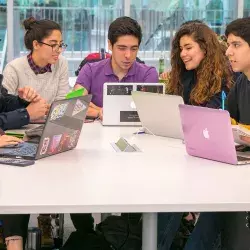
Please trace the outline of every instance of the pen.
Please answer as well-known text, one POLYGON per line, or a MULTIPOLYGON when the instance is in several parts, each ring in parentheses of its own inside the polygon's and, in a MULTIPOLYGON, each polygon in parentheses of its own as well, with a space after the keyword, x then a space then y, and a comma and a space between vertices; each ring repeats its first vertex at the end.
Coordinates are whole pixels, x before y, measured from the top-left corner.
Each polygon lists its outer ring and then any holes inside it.
POLYGON ((223 91, 221 92, 222 104, 222 110, 226 109, 225 108, 225 103, 226 95, 225 91, 223 91))
POLYGON ((144 131, 141 131, 137 132, 132 133, 134 134, 145 134, 145 132, 144 131))

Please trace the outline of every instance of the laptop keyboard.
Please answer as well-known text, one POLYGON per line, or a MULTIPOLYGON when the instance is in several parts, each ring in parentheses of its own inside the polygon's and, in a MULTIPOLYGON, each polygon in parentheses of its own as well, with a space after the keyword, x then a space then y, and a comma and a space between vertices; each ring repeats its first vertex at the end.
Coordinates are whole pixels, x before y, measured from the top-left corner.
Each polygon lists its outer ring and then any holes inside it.
POLYGON ((38 144, 36 144, 24 142, 24 143, 19 144, 18 147, 16 147, 11 149, 7 149, 3 150, 5 151, 4 153, 8 155, 22 156, 26 156, 35 157, 38 148, 38 144))

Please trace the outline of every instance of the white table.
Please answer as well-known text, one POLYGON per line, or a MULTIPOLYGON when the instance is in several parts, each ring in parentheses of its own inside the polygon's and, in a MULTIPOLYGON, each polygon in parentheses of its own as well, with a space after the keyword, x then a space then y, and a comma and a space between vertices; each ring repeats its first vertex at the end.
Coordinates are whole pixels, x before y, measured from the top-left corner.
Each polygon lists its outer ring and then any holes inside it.
POLYGON ((139 128, 117 127, 103 127, 98 123, 84 125, 79 144, 75 150, 37 161, 35 165, 25 168, 21 168, 4 165, 0 166, 0 214, 11 213, 98 213, 119 212, 144 212, 143 231, 143 250, 149 250, 156 249, 156 231, 157 221, 156 212, 212 211, 250 211, 250 166, 234 166, 192 157, 187 155, 183 141, 149 135, 132 135, 139 128), (118 140, 120 136, 124 136, 130 142, 136 143, 143 152, 121 153, 115 152, 110 143, 118 140))

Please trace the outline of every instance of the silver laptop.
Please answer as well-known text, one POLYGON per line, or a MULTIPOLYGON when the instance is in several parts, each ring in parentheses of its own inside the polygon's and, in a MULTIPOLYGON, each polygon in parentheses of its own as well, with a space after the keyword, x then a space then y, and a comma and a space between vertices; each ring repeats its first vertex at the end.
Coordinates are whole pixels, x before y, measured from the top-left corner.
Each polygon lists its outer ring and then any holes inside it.
POLYGON ((135 103, 142 125, 144 128, 146 133, 162 136, 170 137, 179 139, 183 139, 183 133, 181 124, 179 108, 179 104, 183 104, 183 98, 179 96, 171 95, 167 95, 152 93, 147 93, 141 92, 135 91, 137 92, 132 92, 132 97, 135 103))
POLYGON ((105 83, 103 91, 103 118, 102 125, 117 125, 136 126, 140 126, 141 124, 134 102, 131 95, 131 91, 138 91, 160 93, 165 93, 165 85, 161 83, 124 83, 118 82, 120 83, 105 83))

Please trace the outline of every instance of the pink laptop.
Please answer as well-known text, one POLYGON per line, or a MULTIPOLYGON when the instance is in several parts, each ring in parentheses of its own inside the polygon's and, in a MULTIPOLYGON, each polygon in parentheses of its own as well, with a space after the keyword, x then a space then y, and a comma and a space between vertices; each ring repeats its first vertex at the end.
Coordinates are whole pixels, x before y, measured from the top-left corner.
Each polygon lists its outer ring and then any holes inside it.
POLYGON ((228 111, 187 105, 180 104, 179 107, 186 148, 187 154, 194 156, 227 163, 236 165, 241 164, 250 164, 250 158, 238 156, 236 151, 235 146, 229 114, 228 111))

